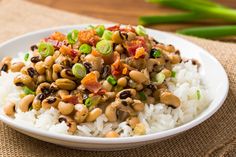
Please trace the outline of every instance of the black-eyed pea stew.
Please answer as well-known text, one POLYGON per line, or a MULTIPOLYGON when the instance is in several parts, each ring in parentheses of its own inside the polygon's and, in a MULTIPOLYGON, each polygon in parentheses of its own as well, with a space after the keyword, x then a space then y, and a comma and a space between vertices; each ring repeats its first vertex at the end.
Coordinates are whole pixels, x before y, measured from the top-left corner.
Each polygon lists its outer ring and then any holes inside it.
MULTIPOLYGON (((166 84, 166 78, 174 77, 175 73, 172 69, 174 64, 179 64, 182 60, 179 51, 172 45, 166 45, 157 42, 146 34, 143 28, 139 25, 136 29, 130 26, 124 27, 116 26, 103 29, 95 29, 105 27, 100 25, 90 29, 80 30, 72 36, 57 32, 43 39, 31 48, 31 55, 27 54, 24 61, 31 62, 26 65, 26 62, 12 62, 12 57, 5 57, 0 63, 0 70, 6 72, 21 72, 14 78, 14 84, 27 91, 19 103, 18 107, 22 112, 26 112, 32 109, 38 111, 42 109, 47 110, 53 107, 59 110, 60 114, 59 122, 65 122, 69 127, 69 132, 74 133, 76 130, 76 125, 87 122, 94 122, 100 115, 105 114, 109 122, 119 122, 126 121, 133 128, 135 135, 140 135, 145 134, 144 126, 138 119, 138 113, 144 111, 146 103, 151 104, 162 103, 174 108, 179 107, 181 103, 179 98, 169 91, 166 84), (102 33, 106 30, 108 33, 102 33)), ((6 115, 13 116, 15 112, 15 104, 8 102, 4 108, 6 115)), ((111 131, 104 135, 106 137, 119 137, 119 132, 111 131)))

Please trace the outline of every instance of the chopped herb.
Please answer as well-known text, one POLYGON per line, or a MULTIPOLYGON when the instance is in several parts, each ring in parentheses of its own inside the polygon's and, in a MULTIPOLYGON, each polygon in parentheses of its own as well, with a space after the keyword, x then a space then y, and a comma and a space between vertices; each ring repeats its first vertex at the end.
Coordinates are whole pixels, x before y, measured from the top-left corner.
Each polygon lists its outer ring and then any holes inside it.
POLYGON ((161 56, 161 51, 160 50, 156 50, 153 54, 154 58, 157 58, 161 56))
POLYGON ((144 92, 142 91, 143 92, 139 92, 140 100, 143 101, 147 100, 147 98, 144 92))
POLYGON ((27 61, 29 57, 29 53, 26 53, 24 56, 24 60, 27 61))
POLYGON ((117 83, 116 79, 112 76, 111 75, 107 77, 107 81, 112 85, 113 85, 113 86, 117 84, 117 83))
POLYGON ((200 90, 197 90, 196 95, 197 93, 197 98, 199 101, 201 97, 200 90))
POLYGON ((25 95, 27 95, 31 94, 35 95, 35 92, 30 89, 26 86, 24 86, 23 89, 25 95))
POLYGON ((171 71, 171 77, 175 77, 174 78, 176 77, 176 72, 175 71, 171 71))

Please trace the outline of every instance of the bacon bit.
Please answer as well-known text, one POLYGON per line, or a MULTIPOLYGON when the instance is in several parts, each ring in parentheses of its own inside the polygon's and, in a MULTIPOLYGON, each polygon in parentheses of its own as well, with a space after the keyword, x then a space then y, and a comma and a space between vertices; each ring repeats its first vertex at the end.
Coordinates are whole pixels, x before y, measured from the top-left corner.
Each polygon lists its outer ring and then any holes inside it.
POLYGON ((59 41, 48 38, 45 38, 44 41, 50 43, 54 46, 55 49, 60 49, 61 46, 66 44, 65 41, 59 41))
POLYGON ((95 46, 96 44, 99 40, 99 36, 96 35, 96 31, 92 29, 87 30, 79 31, 78 36, 78 38, 80 42, 89 44, 95 46))
POLYGON ((74 58, 79 55, 80 55, 80 52, 76 50, 71 48, 71 46, 68 46, 62 45, 59 50, 63 55, 68 55, 72 57, 73 58, 74 58))
POLYGON ((101 89, 101 85, 98 81, 95 73, 92 72, 88 74, 81 80, 81 84, 87 89, 91 92, 96 93, 101 89))
POLYGON ((126 67, 122 70, 122 74, 125 75, 128 73, 128 68, 126 67))
POLYGON ((120 24, 118 24, 107 28, 107 30, 113 31, 117 31, 120 30, 120 24))
POLYGON ((104 95, 107 91, 104 89, 100 89, 97 93, 97 95, 104 95))
POLYGON ((63 101, 69 103, 75 104, 80 103, 78 101, 78 97, 75 95, 66 95, 63 97, 63 101))
POLYGON ((137 47, 134 58, 137 59, 141 57, 144 57, 147 53, 143 47, 139 47, 138 49, 137 47))
POLYGON ((120 31, 123 32, 131 32, 135 33, 135 29, 130 25, 129 25, 124 28, 120 28, 120 31))
POLYGON ((142 37, 137 37, 137 39, 131 41, 127 41, 126 43, 126 47, 128 51, 130 56, 134 56, 136 52, 136 49, 142 47, 146 50, 144 51, 147 51, 147 46, 145 42, 145 39, 142 37))
POLYGON ((65 35, 60 32, 54 32, 50 37, 50 39, 61 41, 65 40, 66 39, 65 35))

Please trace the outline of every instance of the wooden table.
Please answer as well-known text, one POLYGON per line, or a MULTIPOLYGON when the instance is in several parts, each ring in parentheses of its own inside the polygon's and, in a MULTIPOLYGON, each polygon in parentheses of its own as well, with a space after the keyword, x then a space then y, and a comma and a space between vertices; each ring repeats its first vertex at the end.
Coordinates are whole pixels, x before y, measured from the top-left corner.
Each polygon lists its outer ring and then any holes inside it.
MULTIPOLYGON (((142 15, 148 15, 163 14, 176 12, 177 10, 162 6, 148 3, 145 2, 145 0, 46 0, 48 1, 42 0, 28 0, 30 1, 51 7, 76 13, 90 16, 107 20, 124 24, 129 24, 136 25, 138 22, 138 17, 142 15)), ((176 29, 190 27, 195 26, 199 26, 214 25, 216 21, 212 21, 206 20, 208 21, 197 22, 193 24, 166 24, 150 26, 148 27, 156 28, 161 30, 170 31, 175 31, 176 29)), ((228 6, 236 8, 236 4, 235 0, 214 0, 228 6)), ((217 24, 222 24, 221 22, 217 24)))

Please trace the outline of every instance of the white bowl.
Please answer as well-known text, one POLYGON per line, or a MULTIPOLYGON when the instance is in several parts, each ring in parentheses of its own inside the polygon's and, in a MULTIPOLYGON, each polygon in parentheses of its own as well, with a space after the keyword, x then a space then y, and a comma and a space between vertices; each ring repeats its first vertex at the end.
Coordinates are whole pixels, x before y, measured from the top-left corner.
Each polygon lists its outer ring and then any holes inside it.
MULTIPOLYGON (((157 40, 164 43, 173 45, 180 50, 182 57, 190 58, 194 58, 200 61, 201 65, 200 73, 205 77, 205 81, 213 98, 213 100, 207 109, 203 111, 200 115, 193 120, 185 124, 172 129, 157 133, 142 136, 134 137, 130 137, 111 139, 103 138, 87 137, 83 137, 67 135, 56 134, 27 126, 24 126, 15 122, 10 118, 1 113, 0 114, 0 119, 6 124, 16 130, 22 133, 41 140, 52 143, 65 146, 70 147, 81 149, 92 150, 110 150, 125 149, 143 145, 163 140, 194 127, 194 126, 198 125, 207 119, 215 113, 221 106, 226 98, 228 91, 229 85, 227 76, 225 71, 220 63, 211 55, 207 51, 196 45, 192 43, 174 35, 164 32, 154 30, 150 29, 147 29, 148 34, 152 36, 157 40)), ((20 52, 28 50, 30 46, 36 43, 41 39, 56 31, 67 33, 73 29, 82 29, 88 26, 86 25, 76 25, 74 26, 66 26, 55 28, 46 29, 26 34, 10 40, 0 45, 0 58, 7 56, 13 56, 20 52)))

